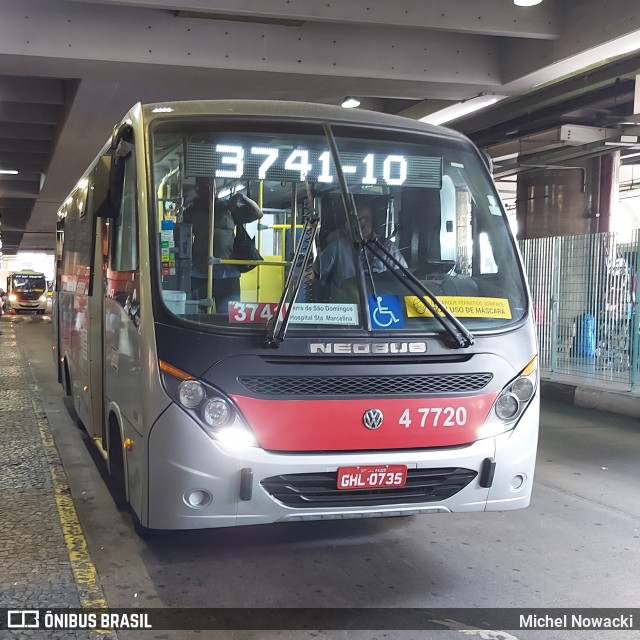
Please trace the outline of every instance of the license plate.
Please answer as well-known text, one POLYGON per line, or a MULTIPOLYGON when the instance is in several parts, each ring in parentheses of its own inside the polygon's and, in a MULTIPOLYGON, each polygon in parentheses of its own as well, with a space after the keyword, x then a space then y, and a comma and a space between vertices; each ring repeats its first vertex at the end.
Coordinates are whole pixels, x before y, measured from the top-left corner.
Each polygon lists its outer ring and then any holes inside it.
POLYGON ((384 488, 401 487, 406 484, 407 468, 405 465, 368 465, 364 466, 342 467, 338 469, 337 480, 337 488, 340 490, 352 490, 376 488, 384 488))

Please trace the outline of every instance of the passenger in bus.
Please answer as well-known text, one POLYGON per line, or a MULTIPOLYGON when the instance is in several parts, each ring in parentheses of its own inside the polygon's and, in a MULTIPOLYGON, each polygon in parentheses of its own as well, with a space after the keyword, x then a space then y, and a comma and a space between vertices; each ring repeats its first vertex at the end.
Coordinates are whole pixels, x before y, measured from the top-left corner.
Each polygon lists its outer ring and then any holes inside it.
MULTIPOLYGON (((326 246, 321 252, 313 267, 315 277, 325 284, 329 285, 331 290, 338 288, 347 280, 355 277, 356 273, 352 257, 352 251, 348 229, 338 229, 328 236, 326 246)), ((399 248, 391 238, 381 237, 376 230, 375 219, 375 203, 371 200, 361 200, 359 204, 356 198, 356 205, 358 220, 362 235, 366 239, 379 239, 381 243, 404 268, 407 264, 399 248)), ((370 269, 371 273, 380 273, 385 271, 389 268, 396 269, 396 265, 388 259, 382 260, 367 250, 368 266, 363 254, 361 256, 365 270, 370 269)))
MULTIPOLYGON (((196 188, 197 196, 185 210, 183 220, 192 225, 193 240, 191 285, 193 299, 201 300, 207 298, 207 276, 209 237, 209 205, 211 201, 210 180, 206 178, 196 178, 196 188)), ((241 193, 237 193, 226 200, 216 197, 214 204, 213 256, 223 259, 232 259, 235 232, 235 226, 261 219, 264 213, 255 202, 241 193)), ((240 271, 237 265, 215 265, 213 269, 213 295, 217 313, 227 313, 229 301, 240 299, 240 271)))

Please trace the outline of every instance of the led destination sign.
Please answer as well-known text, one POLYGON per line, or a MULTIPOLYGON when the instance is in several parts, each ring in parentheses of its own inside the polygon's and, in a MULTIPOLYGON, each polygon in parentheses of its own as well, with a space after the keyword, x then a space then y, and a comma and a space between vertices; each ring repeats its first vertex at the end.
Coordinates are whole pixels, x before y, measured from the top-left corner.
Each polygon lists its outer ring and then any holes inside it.
MULTIPOLYGON (((246 180, 301 181, 306 180, 322 183, 337 183, 337 172, 330 151, 290 145, 214 144, 192 144, 188 145, 186 163, 187 175, 246 180)), ((345 180, 350 184, 434 188, 441 188, 442 158, 401 154, 362 152, 339 153, 345 180)))

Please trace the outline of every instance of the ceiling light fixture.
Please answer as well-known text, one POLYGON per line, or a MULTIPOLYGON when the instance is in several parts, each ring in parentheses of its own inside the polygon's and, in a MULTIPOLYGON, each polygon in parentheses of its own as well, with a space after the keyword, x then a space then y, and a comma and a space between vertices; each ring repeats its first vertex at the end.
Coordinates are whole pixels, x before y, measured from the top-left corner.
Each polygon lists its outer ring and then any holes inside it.
POLYGON ((0 169, 0 174, 7 175, 17 175, 19 172, 16 170, 10 170, 0 169))
POLYGON ((543 0, 513 0, 514 4, 517 6, 532 6, 540 4, 543 0))
POLYGON ((481 94, 452 105, 421 118, 420 121, 435 125, 440 125, 469 114, 492 104, 503 98, 505 96, 485 95, 481 94))
POLYGON ((606 146, 617 147, 623 147, 635 149, 636 148, 640 148, 640 144, 636 142, 626 142, 622 141, 618 142, 612 141, 607 141, 603 144, 606 146))
POLYGON ((640 48, 640 41, 636 41, 629 44, 627 45, 621 49, 620 54, 622 55, 630 53, 636 51, 640 48))
POLYGON ((355 108, 361 105, 360 101, 357 98, 349 96, 346 96, 341 105, 344 108, 355 108))

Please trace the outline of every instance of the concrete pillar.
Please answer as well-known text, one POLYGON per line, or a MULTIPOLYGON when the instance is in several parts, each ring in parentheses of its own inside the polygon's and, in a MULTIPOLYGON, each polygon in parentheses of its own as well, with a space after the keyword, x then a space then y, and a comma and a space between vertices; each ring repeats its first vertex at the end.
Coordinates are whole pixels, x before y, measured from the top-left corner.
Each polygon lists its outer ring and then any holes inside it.
POLYGON ((580 235, 608 231, 612 206, 617 195, 619 156, 618 151, 582 160, 575 160, 564 166, 550 166, 518 175, 516 210, 519 239, 571 235, 580 235))
POLYGON ((606 232, 610 231, 611 225, 611 217, 612 209, 617 201, 618 197, 619 168, 620 164, 620 152, 616 151, 600 156, 600 184, 599 215, 597 228, 597 232, 606 232))

